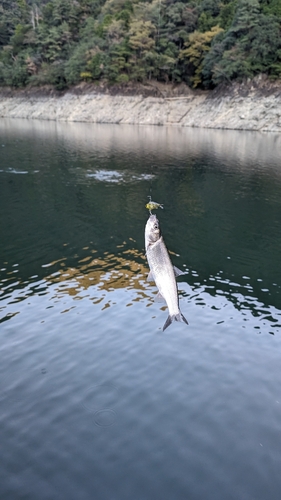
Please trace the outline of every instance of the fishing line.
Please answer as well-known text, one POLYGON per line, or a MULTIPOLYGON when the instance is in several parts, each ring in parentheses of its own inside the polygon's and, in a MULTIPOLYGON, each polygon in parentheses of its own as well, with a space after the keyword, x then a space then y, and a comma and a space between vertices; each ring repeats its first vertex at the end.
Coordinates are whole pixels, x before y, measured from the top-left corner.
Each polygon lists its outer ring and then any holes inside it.
POLYGON ((150 201, 152 197, 152 181, 154 177, 153 172, 153 165, 151 165, 151 169, 150 182, 150 191, 149 189, 150 195, 150 201))
POLYGON ((163 209, 164 208, 162 204, 152 201, 152 194, 151 196, 152 190, 152 179, 154 178, 153 169, 153 165, 151 165, 151 170, 150 183, 150 187, 149 192, 150 190, 150 195, 148 195, 149 200, 147 204, 145 205, 146 207, 149 211, 150 215, 152 215, 152 213, 151 211, 159 208, 163 209))
MULTIPOLYGON (((149 192, 150 194, 147 196, 150 202, 151 202, 152 198, 152 181, 154 176, 153 173, 153 165, 151 165, 150 183, 149 192)), ((150 214, 151 216, 151 212, 149 209, 150 214)))

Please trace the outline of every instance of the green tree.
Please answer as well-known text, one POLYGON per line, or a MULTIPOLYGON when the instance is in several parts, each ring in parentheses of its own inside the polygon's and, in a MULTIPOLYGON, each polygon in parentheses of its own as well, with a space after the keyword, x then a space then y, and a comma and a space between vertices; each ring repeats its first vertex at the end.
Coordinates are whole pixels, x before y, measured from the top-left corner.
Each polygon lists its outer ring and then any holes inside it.
POLYGON ((241 79, 245 77, 252 77, 261 72, 277 77, 280 73, 280 52, 281 48, 280 41, 280 23, 276 17, 272 16, 265 16, 261 11, 259 2, 256 0, 240 0, 237 6, 237 10, 232 24, 223 38, 216 39, 204 61, 202 72, 206 83, 210 83, 215 85, 223 81, 230 81, 234 79, 241 79))
POLYGON ((25 61, 18 57, 10 66, 2 64, 2 68, 0 68, 1 74, 0 79, 7 85, 14 87, 23 87, 27 84, 29 75, 27 70, 27 66, 25 63, 25 61))
POLYGON ((280 20, 281 16, 281 4, 280 0, 260 0, 260 2, 261 8, 264 14, 269 15, 277 16, 280 20))
POLYGON ((25 37, 26 32, 28 31, 28 27, 21 25, 23 24, 18 24, 15 28, 14 33, 11 37, 10 39, 10 43, 13 49, 13 54, 16 55, 20 52, 23 48, 25 37))

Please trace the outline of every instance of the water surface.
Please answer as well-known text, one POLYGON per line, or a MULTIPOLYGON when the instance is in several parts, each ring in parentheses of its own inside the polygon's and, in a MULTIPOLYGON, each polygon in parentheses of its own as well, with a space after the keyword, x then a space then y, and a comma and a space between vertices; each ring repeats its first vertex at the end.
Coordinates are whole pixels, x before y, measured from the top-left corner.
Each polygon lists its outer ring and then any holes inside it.
POLYGON ((16 120, 0 120, 0 284, 0 408, 2 465, 0 475, 0 497, 7 499, 162 499, 223 500, 280 498, 281 430, 281 382, 280 359, 281 312, 280 301, 281 139, 279 135, 228 131, 79 124, 16 120), (180 307, 190 325, 175 323, 162 333, 167 314, 167 308, 154 301, 156 287, 146 280, 148 270, 144 249, 144 228, 148 214, 144 206, 148 195, 165 206, 158 212, 163 234, 174 264, 187 272, 179 280, 180 307))

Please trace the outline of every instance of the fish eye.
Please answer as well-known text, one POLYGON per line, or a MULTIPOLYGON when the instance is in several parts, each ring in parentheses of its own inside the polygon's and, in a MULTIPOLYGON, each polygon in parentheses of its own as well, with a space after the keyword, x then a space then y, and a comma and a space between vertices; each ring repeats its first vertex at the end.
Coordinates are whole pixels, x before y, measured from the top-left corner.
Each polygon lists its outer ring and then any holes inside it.
POLYGON ((153 227, 155 230, 158 229, 158 225, 156 222, 153 227))

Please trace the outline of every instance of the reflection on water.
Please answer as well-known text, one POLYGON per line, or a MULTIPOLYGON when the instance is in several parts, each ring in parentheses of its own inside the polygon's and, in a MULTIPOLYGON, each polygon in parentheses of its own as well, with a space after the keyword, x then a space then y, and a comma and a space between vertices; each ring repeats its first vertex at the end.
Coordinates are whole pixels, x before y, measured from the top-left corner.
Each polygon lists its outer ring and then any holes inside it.
MULTIPOLYGON (((254 169, 256 174, 259 170, 268 171, 280 175, 279 163, 281 146, 281 134, 269 133, 203 129, 191 129, 167 127, 118 125, 118 126, 94 124, 96 125, 43 121, 15 120, 1 119, 0 124, 0 135, 8 133, 9 137, 18 140, 40 139, 46 144, 48 140, 52 141, 56 138, 57 147, 63 147, 79 155, 87 155, 91 160, 91 153, 97 153, 96 160, 103 164, 103 159, 111 160, 115 157, 122 154, 137 156, 142 155, 146 160, 150 157, 152 161, 159 159, 170 166, 174 160, 184 157, 185 161, 198 158, 207 160, 214 155, 222 164, 219 168, 240 170, 251 173, 254 169)), ((106 173, 109 168, 106 164, 106 173)))
POLYGON ((32 500, 62 497, 70 499, 113 498, 127 500, 141 496, 148 500, 160 499, 195 500, 280 499, 280 404, 281 399, 280 350, 281 313, 280 304, 281 199, 280 136, 230 131, 119 126, 0 120, 0 384, 0 412, 3 479, 0 483, 0 497, 6 500, 21 498, 32 500), (164 210, 158 211, 164 238, 174 264, 187 272, 178 279, 180 307, 190 326, 175 323, 163 334, 162 328, 167 316, 167 307, 155 302, 156 286, 147 280, 148 269, 144 247, 144 229, 148 213, 145 207, 149 196, 164 203, 164 210))
MULTIPOLYGON (((92 303, 104 310, 118 302, 118 297, 116 293, 119 289, 129 291, 127 301, 122 305, 127 307, 136 302, 143 301, 147 307, 152 305, 156 290, 147 279, 148 270, 144 255, 132 247, 121 253, 118 248, 116 254, 107 252, 101 257, 96 256, 98 250, 92 250, 89 255, 78 260, 77 267, 68 267, 66 257, 41 266, 49 272, 43 279, 39 280, 37 275, 24 282, 14 279, 20 269, 15 269, 9 273, 9 277, 2 279, 1 295, 2 307, 0 307, 0 323, 11 318, 20 312, 15 305, 35 295, 41 296, 47 295, 48 309, 60 303, 62 307, 61 313, 67 312, 77 306, 74 301, 87 297, 92 303), (73 301, 71 306, 65 310, 63 299, 65 294, 69 295, 73 301)), ((191 302, 202 309, 206 307, 217 311, 217 324, 231 321, 232 305, 239 311, 244 322, 250 322, 251 328, 258 332, 281 333, 281 311, 268 302, 269 289, 261 288, 265 302, 256 297, 249 277, 243 276, 244 282, 240 284, 225 277, 223 271, 204 280, 196 271, 189 270, 185 265, 186 276, 179 284, 179 295, 188 314, 188 306, 191 302), (230 309, 228 315, 225 308, 230 309)), ((274 287, 279 288, 275 282, 274 287)), ((166 310, 162 305, 161 309, 166 310)))

